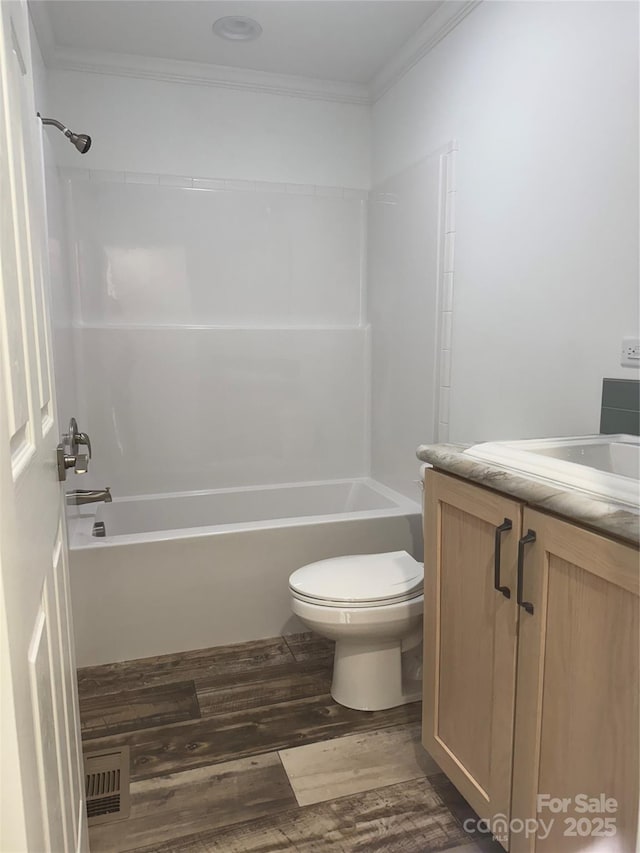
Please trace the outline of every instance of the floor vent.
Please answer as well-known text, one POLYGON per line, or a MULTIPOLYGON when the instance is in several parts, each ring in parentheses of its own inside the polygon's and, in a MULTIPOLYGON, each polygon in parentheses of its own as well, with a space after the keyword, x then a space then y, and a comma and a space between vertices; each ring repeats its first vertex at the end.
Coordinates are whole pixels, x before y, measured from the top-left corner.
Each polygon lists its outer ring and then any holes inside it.
POLYGON ((119 749, 99 752, 84 755, 85 789, 88 821, 89 825, 125 819, 129 816, 130 806, 129 773, 130 747, 123 747, 119 749))

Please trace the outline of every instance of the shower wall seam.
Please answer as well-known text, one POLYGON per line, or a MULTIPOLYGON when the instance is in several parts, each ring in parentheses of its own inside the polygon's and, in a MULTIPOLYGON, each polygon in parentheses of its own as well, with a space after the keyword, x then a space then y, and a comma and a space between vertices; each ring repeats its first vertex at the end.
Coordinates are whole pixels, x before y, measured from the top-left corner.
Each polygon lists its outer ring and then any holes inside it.
POLYGON ((95 170, 65 167, 60 169, 60 176, 64 179, 82 180, 103 183, 138 184, 160 187, 177 188, 216 192, 230 192, 235 191, 261 193, 270 193, 337 198, 345 200, 367 202, 369 194, 367 190, 349 187, 231 179, 216 177, 192 176, 152 173, 140 173, 112 170, 95 170))
POLYGON ((146 330, 167 331, 176 331, 180 330, 191 331, 271 331, 275 332, 290 331, 320 332, 333 331, 365 331, 369 328, 369 324, 336 325, 284 324, 280 325, 218 324, 191 324, 187 323, 173 324, 153 323, 135 324, 83 322, 77 322, 72 324, 71 328, 81 330, 103 330, 142 331, 146 330))

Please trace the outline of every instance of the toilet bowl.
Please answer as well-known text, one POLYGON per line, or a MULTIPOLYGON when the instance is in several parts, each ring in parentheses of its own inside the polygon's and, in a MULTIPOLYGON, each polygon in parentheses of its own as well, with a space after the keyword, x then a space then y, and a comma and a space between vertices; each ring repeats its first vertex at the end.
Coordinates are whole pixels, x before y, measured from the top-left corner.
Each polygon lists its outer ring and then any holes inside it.
POLYGON ((307 565, 295 571, 289 578, 293 612, 313 631, 336 642, 331 696, 340 704, 357 710, 379 710, 395 707, 421 698, 422 623, 423 609, 423 566, 403 550, 389 553, 332 558, 307 565))

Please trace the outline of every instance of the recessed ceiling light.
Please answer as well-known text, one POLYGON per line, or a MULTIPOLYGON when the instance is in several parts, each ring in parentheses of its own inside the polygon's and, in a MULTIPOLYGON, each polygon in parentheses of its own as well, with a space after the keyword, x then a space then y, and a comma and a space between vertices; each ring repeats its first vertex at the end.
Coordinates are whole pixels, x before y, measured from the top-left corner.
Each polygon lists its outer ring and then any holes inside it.
POLYGON ((257 39, 262 34, 262 27, 257 21, 249 17, 237 16, 226 16, 220 18, 213 23, 213 32, 222 38, 229 40, 248 41, 257 39))

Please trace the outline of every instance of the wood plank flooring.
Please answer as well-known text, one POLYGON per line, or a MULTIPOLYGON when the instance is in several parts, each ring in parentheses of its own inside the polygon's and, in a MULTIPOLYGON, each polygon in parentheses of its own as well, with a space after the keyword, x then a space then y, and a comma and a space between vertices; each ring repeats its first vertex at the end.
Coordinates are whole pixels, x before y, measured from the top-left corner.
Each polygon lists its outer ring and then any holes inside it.
POLYGON ((333 644, 310 633, 83 669, 78 674, 83 741, 86 752, 127 744, 131 750, 131 811, 128 819, 90 827, 91 850, 115 853, 179 853, 297 851, 416 853, 444 850, 501 851, 500 847, 485 839, 473 839, 462 829, 462 820, 473 813, 419 744, 420 702, 381 712, 359 712, 337 705, 330 695, 333 644))
POLYGON ((111 694, 100 694, 82 698, 80 708, 83 739, 137 730, 143 728, 166 725, 200 717, 201 713, 198 698, 193 680, 172 684, 133 689, 120 692, 117 704, 113 703, 111 694))
POLYGON ((246 821, 279 813, 297 805, 285 773, 276 753, 267 753, 258 756, 158 777, 133 784, 131 790, 131 809, 129 819, 108 824, 99 824, 90 829, 91 851, 126 850, 150 845, 151 849, 169 839, 178 839, 199 832, 210 832, 231 822, 246 821))
POLYGON ((464 841, 464 834, 426 779, 421 779, 399 785, 377 789, 304 808, 290 809, 283 813, 229 827, 222 831, 199 833, 179 843, 171 842, 166 845, 145 848, 143 853, 176 853, 220 851, 227 853, 271 853, 275 850, 318 851, 362 851, 366 853, 387 853, 391 851, 440 851, 464 841))
POLYGON ((299 805, 308 805, 376 788, 381 778, 388 785, 439 773, 439 768, 420 745, 420 723, 411 725, 382 729, 309 744, 280 751, 279 755, 299 805))

